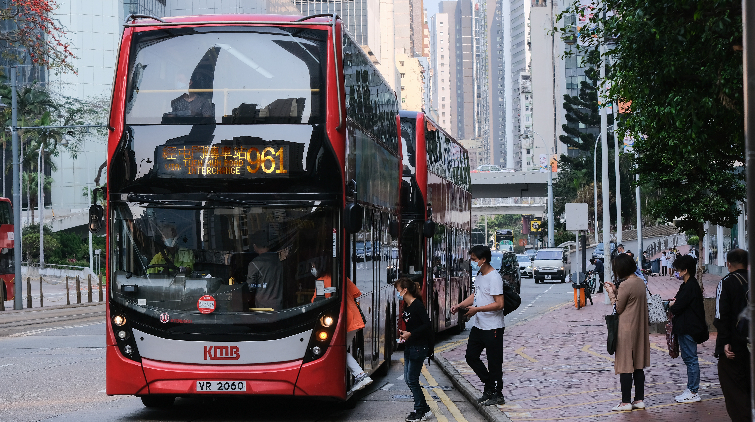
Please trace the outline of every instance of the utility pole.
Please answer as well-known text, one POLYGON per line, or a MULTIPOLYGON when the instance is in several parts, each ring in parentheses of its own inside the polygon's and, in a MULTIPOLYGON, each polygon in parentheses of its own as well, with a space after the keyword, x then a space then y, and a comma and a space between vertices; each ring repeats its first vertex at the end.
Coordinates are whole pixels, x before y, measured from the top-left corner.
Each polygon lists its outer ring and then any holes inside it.
MULTIPOLYGON (((606 98, 599 96, 599 105, 601 125, 601 142, 602 152, 601 156, 602 162, 602 205, 604 256, 604 280, 608 281, 612 279, 612 268, 610 256, 611 250, 610 245, 611 241, 610 218, 609 179, 608 172, 608 159, 607 118, 606 98)), ((601 42, 600 47, 600 55, 601 59, 600 76, 601 81, 605 80, 606 73, 605 58, 605 42, 601 42)), ((608 298, 607 291, 604 290, 604 303, 608 303, 608 298)))
MULTIPOLYGON (((753 54, 755 50, 755 4, 747 0, 742 0, 743 16, 743 65, 744 99, 744 119, 746 154, 746 170, 747 214, 751 216, 755 215, 755 58, 753 54)), ((751 218, 747 218, 747 225, 748 235, 749 265, 751 271, 755 266, 755 237, 755 221, 751 218)), ((750 396, 753 419, 755 419, 755 353, 750 353, 750 396)), ((755 321, 755 310, 752 294, 748 301, 748 309, 751 321, 755 321)), ((749 323, 749 335, 751 339, 755 338, 755 323, 749 323)), ((749 290, 755 289, 755 277, 749 277, 749 290)))
MULTIPOLYGON (((595 242, 596 244, 600 243, 599 235, 598 216, 598 204, 597 181, 597 148, 600 137, 596 135, 594 150, 594 182, 593 186, 594 196, 594 222, 595 242)), ((604 245, 604 253, 605 251, 605 243, 604 245)))
POLYGON ((618 126, 617 124, 618 110, 618 102, 614 103, 613 118, 614 118, 613 127, 615 147, 615 168, 616 190, 616 199, 617 221, 617 230, 616 239, 617 245, 622 243, 622 232, 621 199, 620 176, 620 165, 619 161, 620 157, 618 126))
POLYGON ((44 153, 44 145, 39 147, 38 166, 38 198, 39 220, 40 250, 40 269, 45 269, 44 250, 44 235, 43 231, 44 225, 44 168, 43 170, 44 161, 43 157, 44 153))
POLYGON ((22 300, 21 249, 22 245, 21 240, 21 206, 20 185, 19 162, 19 140, 17 130, 17 86, 16 67, 11 67, 12 114, 11 119, 12 147, 13 184, 12 199, 14 222, 14 268, 15 272, 14 279, 15 287, 14 310, 23 310, 23 305, 22 300))

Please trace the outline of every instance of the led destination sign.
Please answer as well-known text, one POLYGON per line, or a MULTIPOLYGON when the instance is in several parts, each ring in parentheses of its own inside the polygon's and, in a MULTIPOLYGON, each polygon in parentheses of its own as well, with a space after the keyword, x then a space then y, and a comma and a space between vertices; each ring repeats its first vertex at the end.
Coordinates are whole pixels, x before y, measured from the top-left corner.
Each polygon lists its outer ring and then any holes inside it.
POLYGON ((214 145, 212 146, 159 146, 156 152, 157 176, 167 178, 248 178, 271 177, 288 177, 290 169, 289 145, 250 145, 236 146, 214 145))

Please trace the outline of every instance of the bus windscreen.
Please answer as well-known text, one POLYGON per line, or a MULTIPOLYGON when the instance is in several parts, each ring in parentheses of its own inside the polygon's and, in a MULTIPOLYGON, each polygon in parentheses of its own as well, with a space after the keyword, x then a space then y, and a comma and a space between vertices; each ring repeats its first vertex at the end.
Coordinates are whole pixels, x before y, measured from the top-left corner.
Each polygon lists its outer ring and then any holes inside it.
POLYGON ((323 121, 324 75, 326 51, 326 31, 273 28, 242 32, 219 28, 189 29, 175 28, 136 35, 129 72, 126 103, 126 123, 130 125, 149 124, 312 124, 323 121))

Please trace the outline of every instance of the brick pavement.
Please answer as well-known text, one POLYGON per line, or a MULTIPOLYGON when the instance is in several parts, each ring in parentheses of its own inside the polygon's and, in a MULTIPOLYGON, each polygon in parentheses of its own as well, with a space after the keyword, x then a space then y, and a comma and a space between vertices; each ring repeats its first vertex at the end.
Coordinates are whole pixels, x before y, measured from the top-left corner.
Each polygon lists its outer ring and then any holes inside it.
MULTIPOLYGON (((560 420, 651 421, 728 421, 717 375, 716 360, 712 355, 715 342, 715 333, 711 333, 711 339, 697 348, 700 361, 702 402, 693 404, 679 404, 674 401, 674 396, 680 394, 686 387, 686 368, 681 358, 671 359, 667 353, 664 335, 651 334, 651 366, 645 370, 646 377, 645 400, 648 409, 629 412, 612 412, 610 408, 620 402, 619 376, 614 374, 613 359, 605 350, 606 331, 603 316, 611 311, 609 306, 596 299, 595 303, 577 311, 572 304, 558 306, 546 313, 523 323, 511 325, 506 329, 504 356, 504 394, 507 398, 507 404, 499 407, 512 421, 560 420)), ((461 342, 458 347, 439 352, 480 392, 484 388, 464 359, 466 344, 461 342)), ((667 277, 652 277, 649 288, 666 298, 674 295, 678 288, 678 281, 667 277)), ((703 279, 707 292, 715 293, 716 276, 703 279)), ((572 298, 565 296, 565 301, 572 298)))

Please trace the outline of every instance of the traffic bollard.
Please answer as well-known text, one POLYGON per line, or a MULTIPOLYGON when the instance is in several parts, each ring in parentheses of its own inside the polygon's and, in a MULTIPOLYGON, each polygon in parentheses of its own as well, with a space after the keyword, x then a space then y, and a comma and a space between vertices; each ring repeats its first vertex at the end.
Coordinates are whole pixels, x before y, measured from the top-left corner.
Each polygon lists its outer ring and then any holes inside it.
MULTIPOLYGON (((4 293, 6 292, 4 284, 3 286, 0 286, 0 295, 4 296, 0 298, 0 311, 5 311, 5 307, 4 302, 6 298, 4 293)), ((4 283, 4 281, 0 280, 0 283, 4 283)))
POLYGON ((77 304, 80 304, 81 302, 81 287, 80 278, 77 274, 76 279, 76 290, 77 304))
POLYGON ((40 307, 43 307, 43 279, 41 275, 39 278, 39 283, 40 301, 40 307))
POLYGON ((32 308, 32 303, 31 288, 31 284, 30 277, 27 277, 27 308, 32 308))
POLYGON ((88 303, 91 303, 92 301, 92 285, 91 274, 88 274, 88 292, 87 297, 88 303))
POLYGON ((99 296, 98 301, 101 302, 103 301, 103 295, 102 280, 102 276, 100 275, 98 275, 98 282, 99 296))
POLYGON ((69 276, 66 276, 66 305, 70 305, 70 297, 69 280, 69 276))

